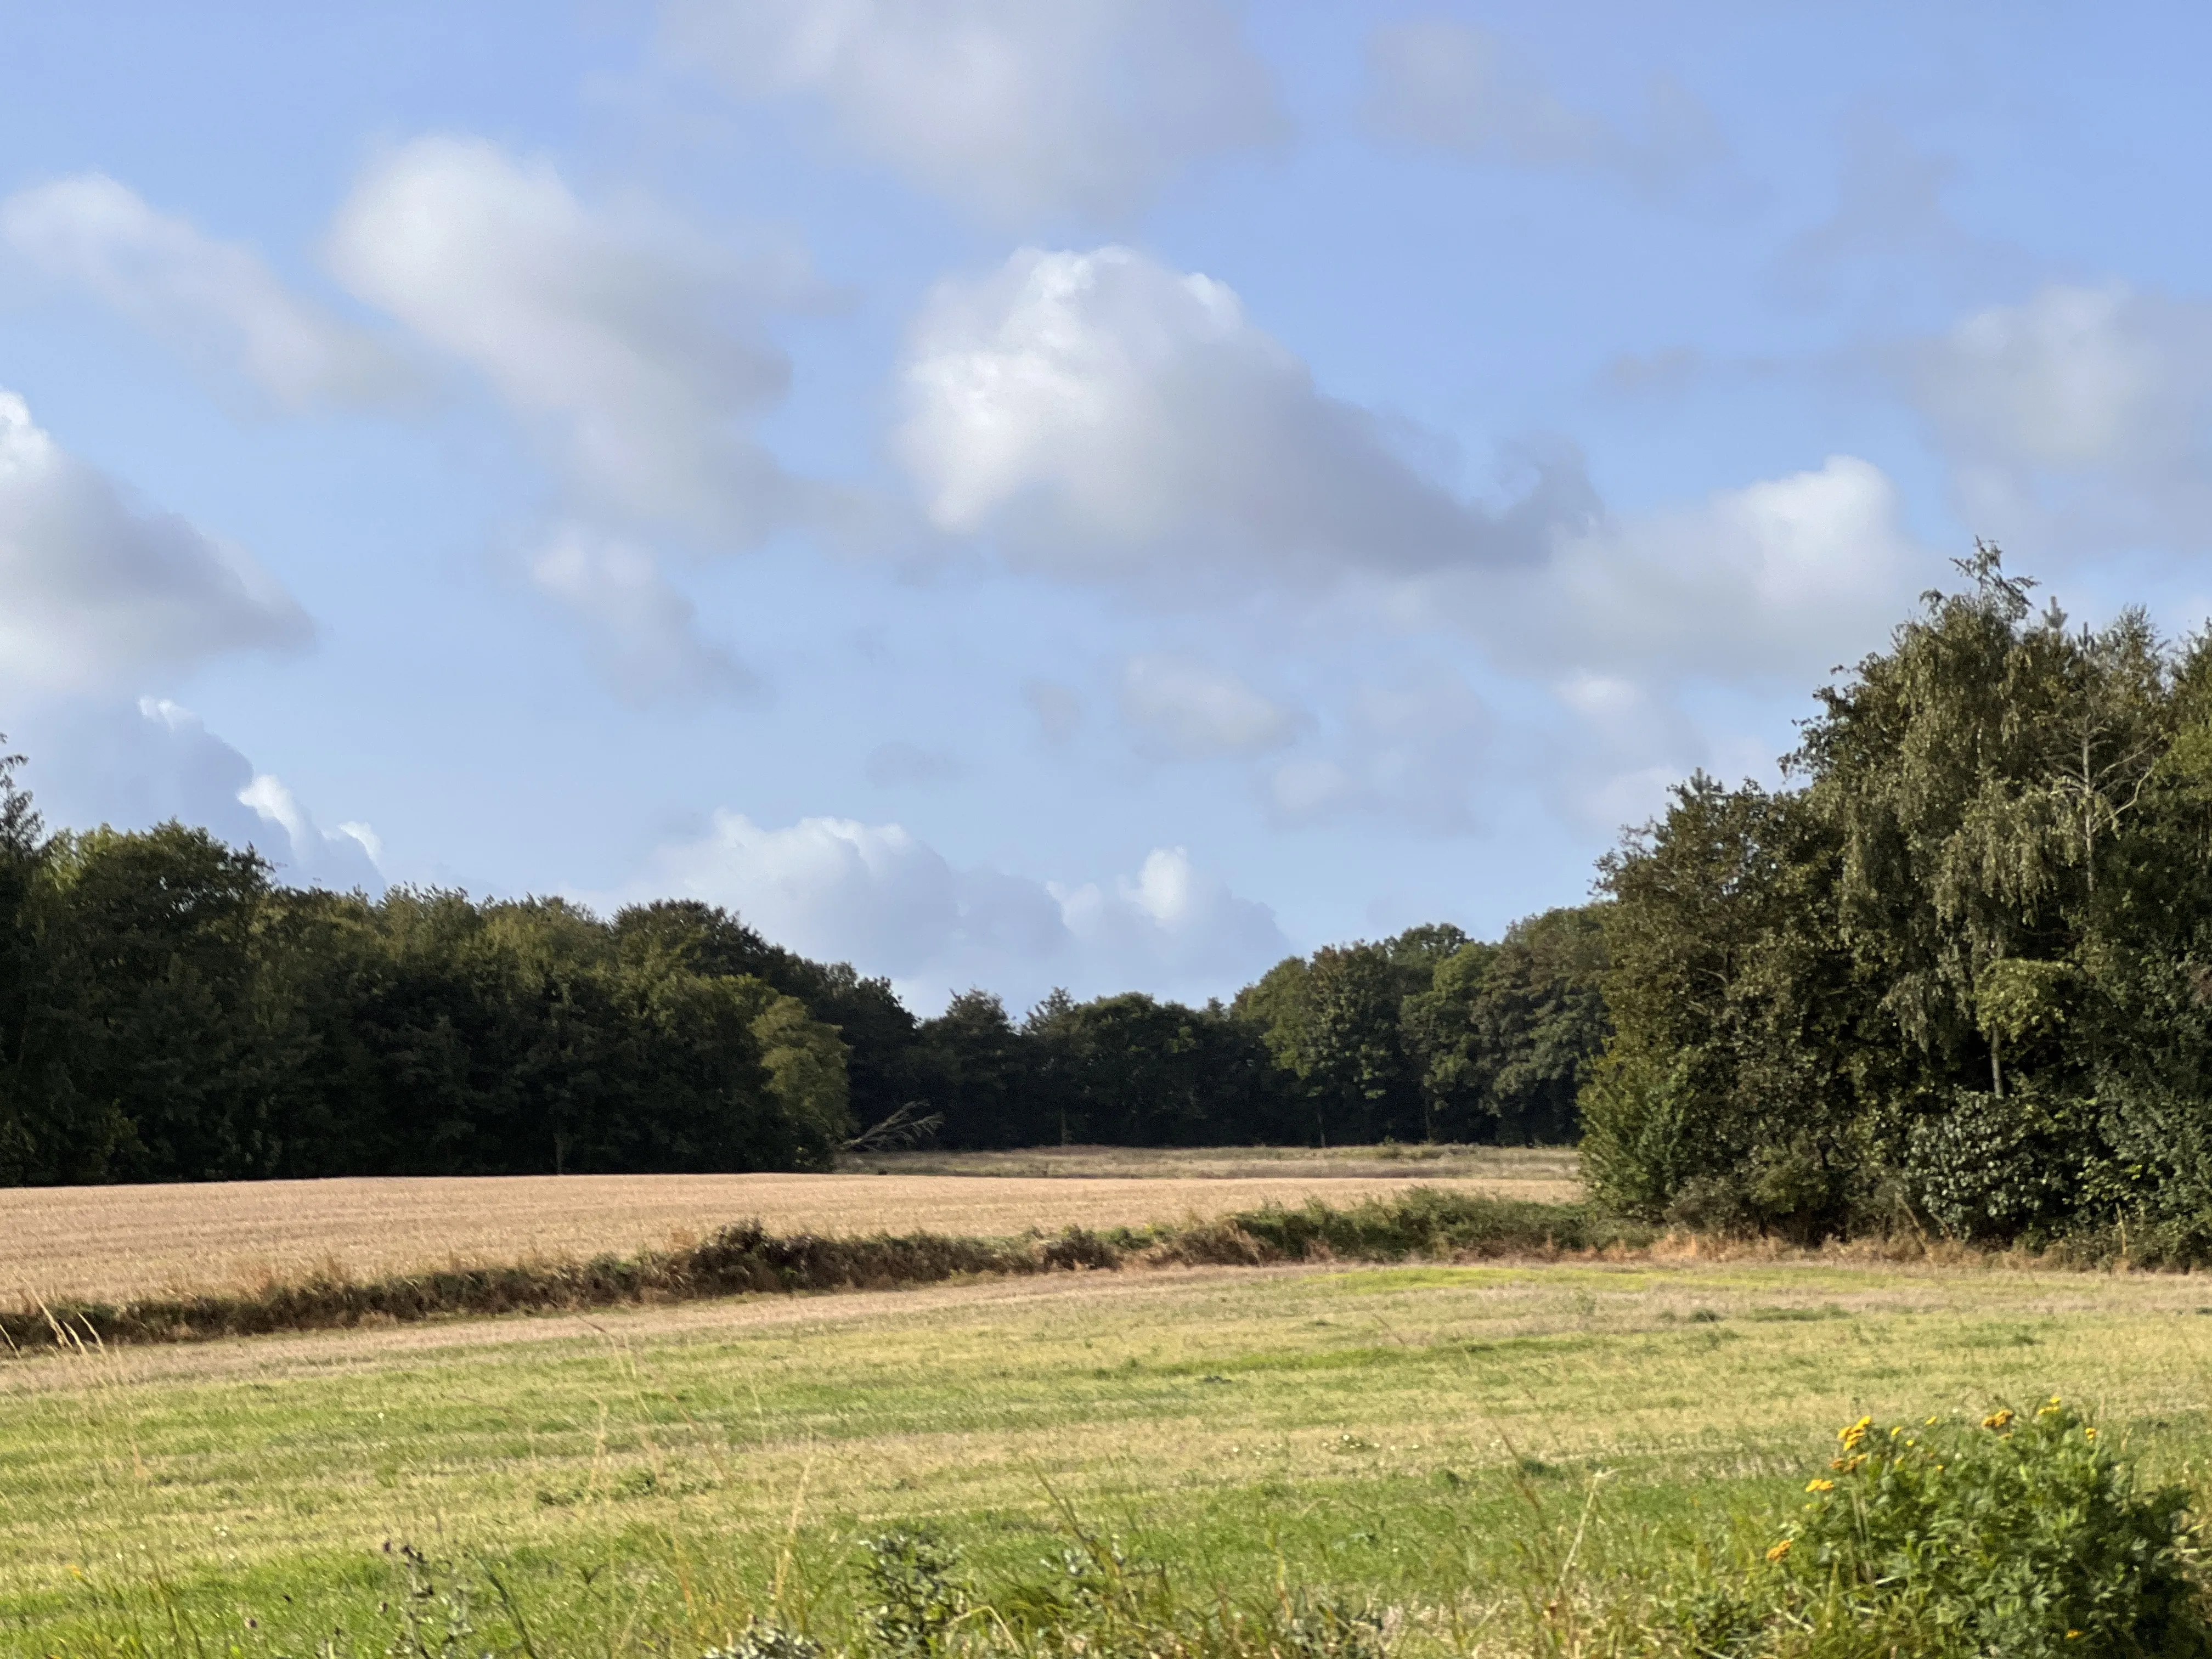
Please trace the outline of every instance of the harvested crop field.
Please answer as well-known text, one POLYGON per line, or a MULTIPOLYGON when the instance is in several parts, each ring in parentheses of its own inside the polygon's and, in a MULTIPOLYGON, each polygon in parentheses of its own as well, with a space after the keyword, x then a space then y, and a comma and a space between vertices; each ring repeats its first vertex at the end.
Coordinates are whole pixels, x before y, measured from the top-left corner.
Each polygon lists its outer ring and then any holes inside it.
POLYGON ((732 1223, 757 1218, 774 1232, 845 1234, 921 1231, 992 1236, 1207 1217, 1318 1196, 1337 1205, 1420 1184, 1553 1201, 1577 1195, 1550 1161, 1524 1165, 1504 1156, 1485 1175, 1452 1177, 1418 1163, 1400 1175, 1349 1176, 1307 1173, 1291 1163, 1258 1175, 1072 1176, 870 1174, 385 1178, 0 1190, 0 1297, 116 1301, 185 1291, 227 1290, 326 1272, 363 1279, 449 1266, 580 1258, 686 1243, 732 1223))

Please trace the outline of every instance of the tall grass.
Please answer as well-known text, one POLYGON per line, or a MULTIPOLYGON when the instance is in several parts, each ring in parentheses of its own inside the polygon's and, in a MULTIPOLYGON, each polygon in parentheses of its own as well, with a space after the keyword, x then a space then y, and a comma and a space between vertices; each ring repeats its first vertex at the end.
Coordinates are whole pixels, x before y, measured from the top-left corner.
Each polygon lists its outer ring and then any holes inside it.
MULTIPOLYGON (((774 1557, 738 1573, 676 1551, 669 1571, 684 1583, 679 1612, 645 1622, 587 1578, 557 1606, 540 1586, 495 1563, 387 1541, 374 1596, 320 1645, 321 1659, 471 1659, 481 1654, 549 1659, 586 1651, 611 1659, 2203 1659, 2212 1649, 2205 1554, 2185 1490, 2146 1483, 2087 1419, 2055 1399, 2035 1409, 1876 1428, 1869 1419, 1844 1427, 1839 1454, 1804 1484, 1814 1500, 1795 1511, 1741 1510, 1656 1540, 1605 1525, 1601 1479, 1557 1498, 1523 1473, 1511 1573, 1437 1603, 1384 1602, 1351 1586, 1210 1582, 1188 1564, 1134 1553, 1047 1489, 1058 1520, 1057 1547, 1009 1574, 976 1571, 952 1541, 926 1526, 843 1537, 836 1561, 805 1559, 797 1513, 774 1557)), ((54 1659, 205 1659, 274 1650, 207 1632, 157 1580, 112 1597, 94 1626, 45 1650, 54 1659)))

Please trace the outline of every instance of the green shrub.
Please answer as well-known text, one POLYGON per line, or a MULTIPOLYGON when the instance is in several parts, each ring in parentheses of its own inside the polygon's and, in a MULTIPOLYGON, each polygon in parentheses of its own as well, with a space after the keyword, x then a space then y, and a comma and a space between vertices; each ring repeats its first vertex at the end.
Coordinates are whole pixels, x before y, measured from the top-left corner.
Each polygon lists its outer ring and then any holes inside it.
POLYGON ((2182 1488, 2142 1486, 2128 1464, 2100 1442, 2097 1429, 2055 1397, 2026 1418, 2002 1408, 1976 1425, 1936 1422, 1880 1430, 1867 1418, 1841 1431, 1839 1455, 1807 1488, 1814 1495, 1788 1533, 1769 1550, 1778 1634, 1794 1629, 1825 1637, 1800 1651, 2045 1659, 2212 1653, 2197 1569, 2200 1559, 2182 1488))
POLYGON ((930 1533, 898 1531, 866 1540, 864 1566, 874 1600, 863 1614, 873 1651, 887 1659, 930 1659, 945 1652, 954 1631, 969 1608, 967 1592, 957 1576, 958 1557, 930 1533))
POLYGON ((1907 1137, 1902 1178, 1918 1207, 1948 1237, 1972 1242, 2046 1241, 2067 1229, 2081 1199, 2083 1150, 2093 1143, 2087 1109, 2079 1102, 2045 1100, 2037 1091, 2022 1087, 2006 1097, 1966 1089, 1952 1091, 1942 1110, 1914 1121, 1907 1137))

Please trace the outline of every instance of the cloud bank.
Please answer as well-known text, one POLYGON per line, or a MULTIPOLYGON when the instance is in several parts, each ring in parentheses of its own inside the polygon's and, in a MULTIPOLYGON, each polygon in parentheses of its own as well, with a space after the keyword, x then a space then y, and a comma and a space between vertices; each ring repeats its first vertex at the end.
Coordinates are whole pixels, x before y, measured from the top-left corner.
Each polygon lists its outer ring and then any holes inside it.
POLYGON ((934 1008, 952 993, 979 983, 1007 994, 1017 1006, 1062 983, 1084 995, 1141 986, 1195 996, 1231 988, 1285 953, 1289 946, 1268 908, 1237 896, 1176 848, 1152 850, 1135 875, 1104 883, 1054 884, 988 869, 960 871, 902 826, 812 817, 781 829, 763 828, 740 813, 720 811, 705 837, 663 848, 627 897, 690 896, 732 908, 769 937, 815 957, 851 961, 865 973, 888 975, 920 1005, 934 1008))
POLYGON ((278 777, 260 770, 236 747, 209 731, 198 714, 167 699, 67 698, 44 700, 14 715, 9 739, 29 756, 27 775, 42 813, 52 827, 144 829, 173 818, 210 831, 235 846, 252 845, 272 862, 280 882, 382 891, 381 842, 368 823, 349 823, 326 830, 278 777))

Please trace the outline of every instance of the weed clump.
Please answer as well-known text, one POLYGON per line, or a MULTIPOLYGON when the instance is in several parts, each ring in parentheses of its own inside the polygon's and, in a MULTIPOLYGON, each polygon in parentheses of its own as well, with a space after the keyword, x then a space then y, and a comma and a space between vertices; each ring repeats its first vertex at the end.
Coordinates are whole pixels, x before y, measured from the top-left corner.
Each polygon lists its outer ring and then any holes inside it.
POLYGON ((1839 1431, 1838 1455, 1805 1485, 1808 1500, 1732 1586, 1707 1562, 1680 1577, 1648 1611, 1649 1652, 1740 1659, 1856 1659, 1856 1656, 1911 1655, 1917 1659, 2175 1659, 2212 1653, 2201 1551, 2185 1488, 2142 1484, 2131 1466, 2100 1441, 2098 1428, 2055 1396, 2026 1416, 2002 1407, 1976 1423, 1936 1420, 1880 1428, 1865 1417, 1839 1431))

